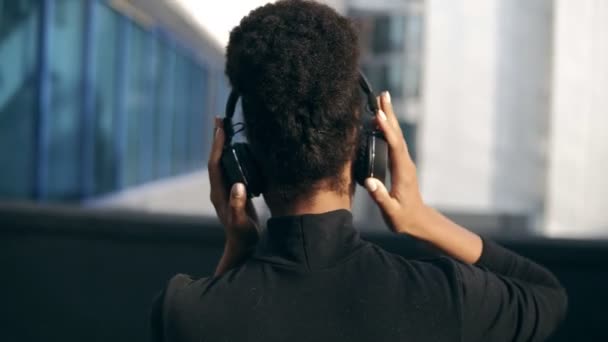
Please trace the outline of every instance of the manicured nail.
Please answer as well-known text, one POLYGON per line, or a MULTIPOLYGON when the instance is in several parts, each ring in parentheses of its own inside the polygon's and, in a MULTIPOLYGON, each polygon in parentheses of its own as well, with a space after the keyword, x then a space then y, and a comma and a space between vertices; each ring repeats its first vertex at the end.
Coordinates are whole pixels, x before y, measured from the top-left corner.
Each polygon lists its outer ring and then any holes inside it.
POLYGON ((240 198, 244 196, 245 194, 245 186, 241 183, 236 183, 232 188, 232 196, 236 198, 240 198))
POLYGON ((386 121, 387 119, 386 114, 380 109, 378 113, 379 116, 382 121, 386 121))
POLYGON ((378 185, 374 179, 370 177, 365 180, 365 185, 368 191, 370 192, 374 192, 378 189, 378 185))
POLYGON ((387 103, 391 103, 391 97, 389 91, 384 91, 383 93, 385 100, 387 103))

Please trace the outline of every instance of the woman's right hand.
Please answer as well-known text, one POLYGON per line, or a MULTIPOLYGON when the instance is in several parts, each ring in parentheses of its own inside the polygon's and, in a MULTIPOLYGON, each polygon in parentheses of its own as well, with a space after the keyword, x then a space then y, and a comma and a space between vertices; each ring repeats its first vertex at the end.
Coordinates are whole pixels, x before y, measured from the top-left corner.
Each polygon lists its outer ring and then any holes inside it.
POLYGON ((423 202, 419 189, 416 167, 410 156, 407 145, 392 106, 389 92, 383 92, 378 98, 380 109, 375 119, 379 130, 383 133, 388 144, 389 156, 389 164, 391 175, 391 184, 389 192, 382 182, 374 178, 368 178, 365 182, 366 187, 372 197, 381 209, 385 220, 389 228, 396 233, 405 233, 416 237, 420 237, 423 221, 428 209, 423 202))
POLYGON ((380 208, 388 226, 394 232, 407 234, 430 243, 448 255, 463 262, 472 264, 478 261, 482 253, 483 245, 481 238, 476 234, 452 221, 424 203, 421 196, 417 179, 416 168, 408 152, 408 148, 393 110, 388 92, 384 92, 379 98, 380 110, 376 118, 377 127, 383 132, 388 144, 391 179, 390 191, 378 180, 374 178, 367 178, 365 184, 370 194, 380 208))

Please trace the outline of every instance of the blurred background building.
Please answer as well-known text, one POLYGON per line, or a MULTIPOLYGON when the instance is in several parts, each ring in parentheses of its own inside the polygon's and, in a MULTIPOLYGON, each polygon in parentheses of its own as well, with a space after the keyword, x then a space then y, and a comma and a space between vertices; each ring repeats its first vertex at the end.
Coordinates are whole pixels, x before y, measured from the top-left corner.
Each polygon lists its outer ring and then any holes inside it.
POLYGON ((160 0, 148 1, 0 0, 0 197, 4 199, 69 202, 77 203, 201 168, 207 152, 212 113, 219 113, 227 94, 227 84, 223 75, 223 48, 192 23, 177 8, 160 0))
POLYGON ((430 202, 445 210, 486 214, 498 213, 508 222, 503 229, 527 229, 548 235, 576 237, 606 235, 608 230, 608 215, 599 208, 605 208, 608 185, 602 174, 606 173, 608 153, 607 101, 596 94, 607 86, 606 44, 608 4, 602 1, 522 0, 463 1, 427 0, 427 12, 423 114, 419 144, 421 178, 424 195, 430 202))
MULTIPOLYGON (((540 234, 558 237, 592 237, 608 235, 608 217, 604 198, 608 196, 608 99, 603 95, 608 86, 608 3, 601 0, 388 0, 326 0, 328 4, 353 19, 360 31, 363 69, 377 91, 390 89, 409 148, 417 163, 424 199, 461 222, 478 230, 514 236, 540 234)), ((0 199, 64 202, 90 206, 111 206, 212 216, 205 170, 213 116, 222 113, 228 87, 223 72, 223 55, 229 32, 248 11, 267 2, 258 0, 213 2, 190 0, 85 0, 0 0, 0 199)), ((382 230, 380 214, 361 189, 356 196, 356 218, 364 226, 382 230)))

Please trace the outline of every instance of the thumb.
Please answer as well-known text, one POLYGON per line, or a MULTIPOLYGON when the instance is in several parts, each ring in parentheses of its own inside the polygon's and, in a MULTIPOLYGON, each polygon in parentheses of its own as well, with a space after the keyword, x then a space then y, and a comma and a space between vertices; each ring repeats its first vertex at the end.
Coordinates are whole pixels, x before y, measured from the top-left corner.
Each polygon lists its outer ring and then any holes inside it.
POLYGON ((246 190, 244 184, 240 183, 235 183, 231 189, 229 203, 230 210, 231 222, 233 226, 238 225, 244 225, 248 223, 246 211, 246 207, 247 197, 246 190))
POLYGON ((377 203, 381 210, 386 213, 390 212, 395 204, 383 183, 379 180, 375 178, 370 177, 365 180, 365 186, 373 200, 377 203))

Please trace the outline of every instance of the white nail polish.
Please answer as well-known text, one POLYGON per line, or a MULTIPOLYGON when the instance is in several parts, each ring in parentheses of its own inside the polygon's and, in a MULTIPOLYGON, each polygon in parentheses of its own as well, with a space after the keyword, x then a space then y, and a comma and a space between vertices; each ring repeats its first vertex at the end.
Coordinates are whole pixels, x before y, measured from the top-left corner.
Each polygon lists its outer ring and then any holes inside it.
POLYGON ((391 96, 389 92, 390 91, 385 91, 384 93, 386 101, 389 103, 391 103, 391 96))
POLYGON ((237 183, 233 186, 232 191, 232 195, 237 198, 240 198, 244 196, 245 194, 245 188, 243 184, 241 183, 237 183))
POLYGON ((367 178, 365 181, 365 185, 369 192, 374 192, 377 190, 378 186, 375 180, 371 178, 367 178))
POLYGON ((382 121, 386 121, 387 119, 386 114, 380 109, 378 113, 379 116, 382 121))

